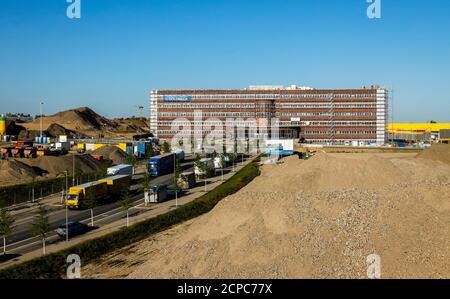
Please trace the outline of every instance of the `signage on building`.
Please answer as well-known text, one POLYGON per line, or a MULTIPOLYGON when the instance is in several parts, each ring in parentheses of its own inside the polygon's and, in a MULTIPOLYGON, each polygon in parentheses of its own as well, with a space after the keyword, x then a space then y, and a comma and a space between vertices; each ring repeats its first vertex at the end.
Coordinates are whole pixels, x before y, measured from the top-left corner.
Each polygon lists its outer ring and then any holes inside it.
POLYGON ((177 95, 173 96, 169 95, 167 95, 163 97, 163 101, 166 102, 190 102, 191 100, 191 96, 181 96, 177 95))
POLYGON ((291 118, 291 125, 300 125, 300 118, 291 118))

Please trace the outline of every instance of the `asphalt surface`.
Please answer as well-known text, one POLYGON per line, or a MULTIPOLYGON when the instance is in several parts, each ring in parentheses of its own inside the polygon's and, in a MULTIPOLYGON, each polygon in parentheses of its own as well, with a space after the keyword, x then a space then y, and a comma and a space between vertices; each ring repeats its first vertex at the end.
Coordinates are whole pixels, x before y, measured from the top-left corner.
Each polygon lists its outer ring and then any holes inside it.
MULTIPOLYGON (((7 252, 17 254, 23 254, 43 247, 39 238, 33 237, 31 223, 36 212, 37 204, 31 208, 14 216, 16 221, 14 225, 13 233, 7 243, 7 252)), ((94 229, 106 224, 111 223, 126 217, 126 213, 120 208, 120 201, 113 201, 94 208, 94 229)), ((43 206, 48 212, 49 222, 51 227, 51 231, 48 235, 47 244, 52 244, 63 241, 57 235, 55 231, 60 225, 65 225, 66 221, 66 208, 62 205, 55 205, 47 204, 43 206)), ((91 225, 91 210, 72 210, 68 209, 67 213, 69 221, 78 221, 91 225)), ((138 174, 132 178, 136 183, 131 187, 130 192, 133 201, 132 206, 135 207, 144 203, 144 194, 138 191, 140 183, 136 181, 143 176, 138 174)), ((172 180, 173 174, 169 174, 151 179, 151 184, 165 184, 170 185, 172 180)), ((192 157, 188 157, 181 165, 184 171, 193 171, 193 167, 194 161, 192 157)), ((145 211, 131 208, 129 212, 130 216, 136 215, 145 211)), ((61 196, 56 194, 51 200, 53 202, 60 202, 61 196)), ((1 239, 0 243, 4 243, 1 239)))

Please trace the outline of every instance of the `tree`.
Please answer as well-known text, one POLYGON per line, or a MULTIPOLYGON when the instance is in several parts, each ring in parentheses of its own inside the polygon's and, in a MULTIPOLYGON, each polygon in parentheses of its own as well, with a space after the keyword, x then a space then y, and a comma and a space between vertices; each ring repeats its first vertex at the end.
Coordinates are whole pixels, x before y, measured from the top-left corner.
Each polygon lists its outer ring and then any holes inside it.
POLYGON ((97 206, 97 200, 95 196, 92 192, 88 192, 87 194, 86 192, 86 197, 83 203, 84 208, 90 209, 91 213, 91 225, 93 228, 94 224, 94 207, 97 206))
POLYGON ((129 211, 132 206, 132 199, 129 193, 128 189, 125 189, 122 194, 122 199, 120 203, 121 209, 126 212, 126 220, 127 228, 129 225, 129 211))
POLYGON ((13 218, 7 210, 2 204, 0 208, 0 235, 2 236, 3 240, 3 254, 6 255, 6 244, 7 240, 11 234, 12 232, 13 226, 15 222, 14 218, 13 218))
POLYGON ((128 164, 133 166, 133 168, 135 168, 137 164, 137 162, 138 162, 136 158, 133 154, 129 154, 126 159, 127 163, 128 164))
POLYGON ((174 172, 173 185, 176 191, 179 192, 181 191, 181 188, 179 182, 180 176, 181 178, 182 170, 181 163, 177 160, 175 163, 175 168, 174 172))
POLYGON ((236 153, 233 153, 229 154, 230 161, 232 162, 233 172, 235 171, 235 162, 237 158, 237 154, 236 153))
POLYGON ((176 201, 176 206, 178 206, 178 201, 177 203, 178 197, 178 192, 181 192, 182 188, 181 188, 179 180, 180 180, 182 172, 182 168, 180 162, 177 160, 176 159, 175 166, 173 181, 173 186, 175 191, 176 201))
POLYGON ((162 151, 165 153, 169 153, 170 151, 170 147, 167 141, 164 141, 163 145, 162 143, 162 151))
POLYGON ((147 169, 146 171, 145 169, 145 172, 141 180, 140 179, 142 190, 145 190, 149 188, 150 186, 151 179, 149 174, 147 169))
MULTIPOLYGON (((43 206, 39 205, 38 209, 31 224, 31 227, 33 236, 41 238, 43 243, 43 253, 45 256, 45 247, 46 239, 47 235, 50 230, 50 226, 49 219, 47 212, 43 206)), ((65 234, 68 234, 67 230, 65 234)))
POLYGON ((97 169, 96 173, 97 179, 99 179, 105 177, 107 174, 107 170, 110 165, 111 162, 108 160, 103 160, 100 165, 97 169))
POLYGON ((221 178, 223 182, 224 170, 225 166, 226 168, 226 161, 225 157, 226 155, 224 152, 222 155, 221 153, 220 160, 221 172, 222 178, 221 178))

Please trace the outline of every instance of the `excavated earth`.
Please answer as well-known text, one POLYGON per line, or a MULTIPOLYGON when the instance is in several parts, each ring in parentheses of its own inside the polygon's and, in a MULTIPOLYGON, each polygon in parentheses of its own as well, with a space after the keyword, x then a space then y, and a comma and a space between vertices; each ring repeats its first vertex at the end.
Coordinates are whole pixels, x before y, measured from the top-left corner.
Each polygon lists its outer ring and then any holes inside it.
POLYGON ((239 192, 223 200, 209 213, 106 256, 99 261, 85 266, 82 273, 84 277, 101 278, 121 277, 134 278, 367 278, 367 257, 376 253, 381 259, 381 278, 450 278, 450 165, 448 161, 450 147, 444 145, 429 149, 420 154, 334 154, 320 153, 308 160, 300 160, 295 156, 285 158, 280 165, 262 165, 262 174, 239 192))

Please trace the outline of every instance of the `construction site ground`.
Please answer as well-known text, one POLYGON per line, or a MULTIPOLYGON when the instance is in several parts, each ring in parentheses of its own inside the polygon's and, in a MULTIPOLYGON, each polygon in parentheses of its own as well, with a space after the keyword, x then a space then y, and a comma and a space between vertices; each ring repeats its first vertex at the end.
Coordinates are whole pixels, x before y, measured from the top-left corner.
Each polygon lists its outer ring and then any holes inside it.
POLYGON ((262 166, 262 174, 239 192, 224 199, 209 213, 103 257, 99 262, 83 266, 82 275, 86 278, 310 278, 367 278, 368 257, 375 254, 381 258, 381 278, 450 278, 450 164, 445 161, 450 154, 450 147, 438 146, 420 153, 327 153, 320 151, 309 160, 299 160, 296 155, 283 159, 281 164, 262 166))

